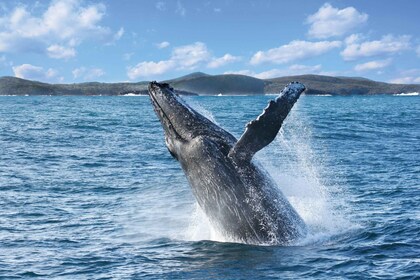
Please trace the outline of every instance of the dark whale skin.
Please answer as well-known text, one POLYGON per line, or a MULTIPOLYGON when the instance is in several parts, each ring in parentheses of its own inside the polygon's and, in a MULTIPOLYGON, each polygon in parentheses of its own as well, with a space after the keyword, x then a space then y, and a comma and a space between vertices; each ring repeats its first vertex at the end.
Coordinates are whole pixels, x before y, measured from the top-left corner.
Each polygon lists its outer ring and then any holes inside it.
POLYGON ((270 175, 252 157, 256 152, 264 147, 274 139, 283 121, 305 87, 297 83, 289 84, 275 100, 270 102, 261 115, 255 120, 249 123, 245 132, 239 140, 188 106, 174 91, 169 85, 152 82, 149 86, 149 93, 152 103, 164 129, 167 148, 174 158, 178 160, 186 176, 198 203, 216 230, 230 241, 251 244, 286 245, 291 244, 306 234, 306 227, 304 222, 282 193, 270 175))

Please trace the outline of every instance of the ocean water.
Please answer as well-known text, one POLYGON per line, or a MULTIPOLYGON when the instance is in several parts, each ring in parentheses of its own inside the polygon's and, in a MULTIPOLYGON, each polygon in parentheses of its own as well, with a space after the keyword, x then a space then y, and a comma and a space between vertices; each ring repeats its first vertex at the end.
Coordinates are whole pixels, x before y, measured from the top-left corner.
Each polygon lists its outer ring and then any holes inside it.
MULTIPOLYGON (((419 279, 420 268, 420 96, 360 96, 344 97, 302 96, 289 116, 275 141, 257 155, 257 159, 269 170, 281 189, 308 225, 310 234, 292 246, 259 246, 225 242, 224 237, 214 231, 197 205, 179 164, 169 155, 164 144, 163 131, 147 97, 26 97, 2 96, 0 104, 0 279, 318 279, 419 279)), ((186 100, 205 115, 238 137, 242 134, 245 124, 259 114, 272 96, 190 97, 186 100)))

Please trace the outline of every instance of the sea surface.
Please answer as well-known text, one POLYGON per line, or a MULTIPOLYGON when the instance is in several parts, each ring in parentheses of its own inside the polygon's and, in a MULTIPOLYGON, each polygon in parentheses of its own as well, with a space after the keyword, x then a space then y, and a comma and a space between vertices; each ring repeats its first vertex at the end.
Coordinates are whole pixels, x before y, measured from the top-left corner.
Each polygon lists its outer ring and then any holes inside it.
MULTIPOLYGON (((169 154, 164 143, 163 131, 153 111, 148 97, 98 97, 0 96, 0 279, 407 279, 419 279, 420 273, 420 96, 395 96, 354 96, 348 97, 302 96, 296 104, 275 141, 256 155, 256 160, 260 161, 276 180, 279 187, 309 226, 309 234, 291 246, 260 246, 226 242, 223 236, 215 232, 197 205, 180 166, 169 154)), ((238 137, 242 134, 245 124, 259 114, 273 96, 215 96, 185 98, 193 107, 238 137)))

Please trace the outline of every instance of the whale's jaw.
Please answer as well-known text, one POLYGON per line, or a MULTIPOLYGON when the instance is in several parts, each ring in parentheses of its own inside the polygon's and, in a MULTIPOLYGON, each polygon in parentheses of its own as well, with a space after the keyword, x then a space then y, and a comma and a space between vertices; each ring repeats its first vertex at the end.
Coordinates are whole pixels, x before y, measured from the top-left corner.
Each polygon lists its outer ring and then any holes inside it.
POLYGON ((215 124, 192 108, 167 84, 163 83, 151 82, 149 85, 149 95, 155 111, 160 121, 165 132, 165 138, 167 146, 172 155, 178 158, 179 148, 200 136, 211 137, 221 139, 228 139, 232 145, 237 141, 232 135, 215 124))

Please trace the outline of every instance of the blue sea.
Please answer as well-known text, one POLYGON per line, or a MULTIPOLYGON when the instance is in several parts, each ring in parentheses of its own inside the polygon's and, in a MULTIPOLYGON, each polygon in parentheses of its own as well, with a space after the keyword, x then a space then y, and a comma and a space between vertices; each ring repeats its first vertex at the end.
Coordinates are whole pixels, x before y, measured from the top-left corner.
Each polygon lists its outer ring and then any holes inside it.
MULTIPOLYGON (((163 131, 147 96, 119 97, 101 97, 1 96, 0 105, 0 279, 357 279, 419 279, 420 273, 420 96, 353 96, 347 97, 301 96, 274 142, 257 154, 256 158, 274 177, 279 187, 308 225, 309 234, 291 246, 259 246, 226 242, 223 236, 214 231, 203 213, 198 207, 179 164, 169 154, 164 143, 163 131)), ((195 109, 238 137, 242 134, 245 124, 256 117, 274 96, 185 97, 195 109)))

